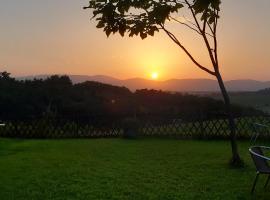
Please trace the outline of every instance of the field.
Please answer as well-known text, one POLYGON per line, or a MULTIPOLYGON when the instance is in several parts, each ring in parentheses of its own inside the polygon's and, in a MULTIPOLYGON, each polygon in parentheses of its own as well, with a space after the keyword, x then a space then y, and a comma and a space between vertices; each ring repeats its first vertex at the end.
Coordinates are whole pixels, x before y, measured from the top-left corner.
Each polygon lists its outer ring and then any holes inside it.
POLYGON ((240 152, 245 161, 246 165, 244 169, 230 169, 227 164, 230 156, 230 147, 228 141, 204 141, 161 139, 141 139, 135 140, 113 139, 71 140, 30 140, 0 139, 0 197, 4 200, 14 199, 18 200, 23 199, 66 199, 113 199, 117 200, 126 199, 136 199, 140 200, 149 199, 231 199, 270 199, 270 187, 267 192, 262 188, 265 177, 260 178, 256 193, 252 196, 249 192, 255 175, 255 171, 248 152, 249 142, 240 142, 240 152))

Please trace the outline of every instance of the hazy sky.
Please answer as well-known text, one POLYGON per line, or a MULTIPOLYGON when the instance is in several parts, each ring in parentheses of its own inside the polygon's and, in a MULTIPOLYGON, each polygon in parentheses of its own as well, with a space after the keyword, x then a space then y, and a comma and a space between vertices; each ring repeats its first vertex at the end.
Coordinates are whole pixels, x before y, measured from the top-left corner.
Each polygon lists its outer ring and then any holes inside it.
MULTIPOLYGON (((211 77, 197 69, 178 47, 173 44, 162 32, 153 37, 142 41, 138 38, 122 38, 117 35, 109 38, 99 29, 95 29, 95 23, 90 21, 90 10, 83 10, 82 7, 88 5, 88 0, 0 0, 0 71, 7 70, 15 76, 37 74, 53 74, 57 73, 93 75, 100 74, 109 75, 119 78, 144 77, 148 79, 150 72, 157 71, 160 75, 160 79, 181 78, 211 78, 211 77)), ((222 72, 226 79, 247 79, 270 80, 270 0, 223 0, 219 32, 220 57, 222 72)), ((172 30, 181 34, 183 41, 203 64, 208 64, 208 58, 196 35, 182 27, 178 28, 175 24, 170 24, 172 30)))

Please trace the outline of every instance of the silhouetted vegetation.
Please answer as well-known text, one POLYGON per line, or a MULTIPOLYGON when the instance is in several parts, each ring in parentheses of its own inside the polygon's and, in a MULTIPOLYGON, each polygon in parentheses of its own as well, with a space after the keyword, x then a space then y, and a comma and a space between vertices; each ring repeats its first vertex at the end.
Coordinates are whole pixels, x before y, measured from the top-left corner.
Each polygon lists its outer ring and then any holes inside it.
POLYGON ((270 95, 270 88, 266 88, 262 90, 257 91, 259 92, 257 93, 263 94, 270 95))
MULTIPOLYGON (((268 89, 263 89, 265 90, 261 90, 254 92, 230 92, 229 95, 233 104, 248 107, 252 107, 258 110, 260 110, 266 113, 270 114, 270 90, 268 89)), ((209 97, 219 100, 223 99, 222 98, 222 94, 217 92, 209 92, 207 93, 198 93, 196 94, 209 97)))
MULTIPOLYGON (((0 73, 0 116, 1 120, 5 120, 12 119, 19 120, 43 118, 59 118, 72 119, 76 118, 76 120, 108 118, 115 119, 124 119, 122 118, 153 116, 160 118, 172 117, 176 118, 187 119, 197 117, 208 119, 211 118, 224 117, 225 109, 224 102, 207 97, 200 97, 192 95, 177 93, 172 93, 154 90, 138 90, 133 93, 124 87, 120 87, 94 82, 86 82, 73 85, 68 76, 59 76, 55 75, 43 80, 36 79, 32 80, 18 81, 13 78, 6 72, 0 73)), ((234 105, 233 109, 235 117, 251 114, 260 114, 260 111, 251 108, 247 108, 234 105)))

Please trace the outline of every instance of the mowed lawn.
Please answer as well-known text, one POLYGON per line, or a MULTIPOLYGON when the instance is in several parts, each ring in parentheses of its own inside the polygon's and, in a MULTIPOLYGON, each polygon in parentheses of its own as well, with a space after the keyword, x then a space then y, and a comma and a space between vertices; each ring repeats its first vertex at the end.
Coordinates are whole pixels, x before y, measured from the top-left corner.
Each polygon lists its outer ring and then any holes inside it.
POLYGON ((22 140, 0 139, 0 200, 7 200, 12 199, 16 200, 25 199, 29 200, 46 199, 62 200, 75 199, 88 200, 99 199, 113 199, 117 200, 128 199, 136 199, 140 200, 151 199, 169 200, 176 199, 270 199, 270 187, 266 192, 263 188, 265 177, 261 176, 255 195, 250 195, 250 189, 255 175, 255 171, 248 152, 248 142, 240 142, 240 152, 246 163, 245 169, 230 169, 227 164, 230 156, 230 147, 228 141, 202 141, 163 139, 143 139, 135 140, 113 139, 65 140, 22 140))

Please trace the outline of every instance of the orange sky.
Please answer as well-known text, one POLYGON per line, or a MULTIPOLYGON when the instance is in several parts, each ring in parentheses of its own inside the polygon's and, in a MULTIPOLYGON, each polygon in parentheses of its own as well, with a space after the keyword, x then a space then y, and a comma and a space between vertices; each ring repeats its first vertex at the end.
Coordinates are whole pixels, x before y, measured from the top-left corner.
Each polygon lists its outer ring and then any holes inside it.
MULTIPOLYGON (((94 23, 89 21, 90 12, 80 9, 88 4, 88 0, 45 0, 0 0, 0 24, 2 28, 0 36, 0 71, 7 70, 16 76, 38 74, 72 74, 91 75, 102 74, 124 79, 134 77, 150 78, 150 74, 155 71, 159 73, 160 79, 181 78, 212 78, 195 67, 182 51, 169 40, 163 33, 159 33, 156 37, 143 40, 139 38, 122 38, 118 35, 108 38, 101 30, 97 30, 94 23)), ((270 4, 269 0, 256 1, 252 0, 223 0, 219 34, 220 57, 222 72, 226 79, 247 79, 270 80, 270 27, 265 19, 270 19, 270 14, 268 10, 270 4)), ((189 31, 182 27, 178 27, 174 24, 170 24, 169 27, 184 38, 183 42, 194 54, 202 64, 209 64, 204 47, 200 45, 201 40, 189 31)))

